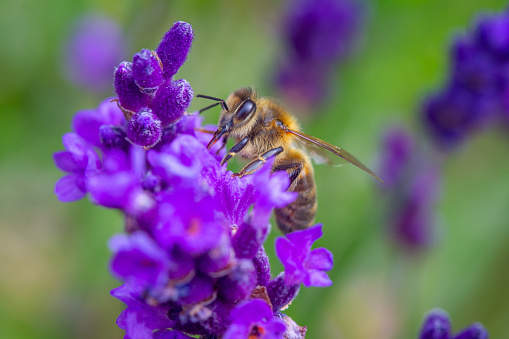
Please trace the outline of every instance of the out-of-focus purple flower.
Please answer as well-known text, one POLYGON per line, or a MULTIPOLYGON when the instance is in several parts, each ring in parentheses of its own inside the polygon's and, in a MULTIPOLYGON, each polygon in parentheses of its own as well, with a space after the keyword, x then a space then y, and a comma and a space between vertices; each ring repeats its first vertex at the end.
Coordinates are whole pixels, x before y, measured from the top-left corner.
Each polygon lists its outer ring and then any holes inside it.
POLYGON ((440 309, 436 309, 429 312, 422 326, 420 334, 420 339, 450 339, 451 335, 451 326, 448 314, 440 309))
POLYGON ((452 335, 451 326, 448 314, 444 311, 440 309, 434 309, 427 314, 421 329, 419 339, 488 339, 489 335, 485 327, 481 323, 476 323, 468 327, 455 335, 452 335))
POLYGON ((489 338, 489 334, 487 330, 483 325, 479 323, 476 323, 466 328, 459 333, 454 336, 453 339, 487 339, 489 338))
POLYGON ((434 210, 440 194, 440 171, 432 156, 424 154, 422 149, 416 145, 416 140, 408 131, 401 127, 393 127, 386 132, 383 138, 380 160, 380 172, 385 182, 379 185, 383 191, 383 196, 387 214, 385 218, 391 233, 398 243, 410 249, 417 249, 429 246, 434 241, 436 214, 434 210))
POLYGON ((450 150, 458 147, 474 133, 499 120, 509 118, 509 41, 507 37, 509 30, 509 11, 496 15, 484 15, 476 23, 472 31, 458 36, 452 42, 450 57, 451 72, 443 89, 425 99, 421 112, 424 125, 430 136, 440 150, 450 150))
POLYGON ((442 150, 448 150, 457 146, 462 142, 483 123, 483 119, 488 113, 490 109, 490 102, 476 97, 472 94, 452 86, 448 91, 438 93, 432 96, 428 97, 423 106, 423 114, 424 124, 435 142, 442 150))
POLYGON ((284 322, 279 319, 274 317, 270 306, 265 302, 259 299, 255 299, 250 301, 239 304, 232 312, 231 315, 232 322, 223 337, 225 339, 250 338, 262 338, 271 339, 282 338, 286 328, 284 322))
POLYGON ((77 20, 65 48, 65 67, 66 75, 70 81, 93 91, 104 91, 111 87, 111 76, 116 65, 125 57, 126 47, 126 42, 121 29, 115 21, 104 15, 91 14, 93 15, 87 15, 77 20))
POLYGON ((482 48, 486 49, 489 53, 493 53, 494 57, 498 60, 503 62, 509 60, 509 37, 507 33, 509 32, 509 13, 506 11, 495 15, 483 15, 478 21, 475 29, 474 36, 476 40, 482 48))
POLYGON ((440 187, 440 173, 438 169, 432 167, 425 169, 418 169, 411 179, 407 186, 400 193, 399 200, 396 200, 392 217, 389 218, 389 223, 393 229, 394 234, 398 242, 414 248, 425 247, 430 245, 434 239, 436 217, 434 211, 435 205, 439 195, 440 187))
POLYGON ((320 287, 332 286, 332 282, 324 271, 328 271, 332 269, 333 263, 333 257, 331 252, 324 248, 311 249, 312 244, 322 236, 321 223, 307 229, 294 232, 286 235, 286 238, 282 237, 278 237, 275 243, 277 256, 285 267, 285 283, 290 286, 302 283, 307 287, 313 286, 320 287))
POLYGON ((380 163, 378 172, 380 176, 384 181, 381 185, 388 188, 396 185, 398 181, 402 179, 405 171, 408 168, 412 158, 412 155, 415 150, 414 140, 408 131, 400 127, 394 127, 385 132, 382 141, 382 149, 380 153, 380 163))
POLYGON ((66 151, 55 152, 53 156, 56 166, 61 170, 70 173, 57 181, 55 187, 55 193, 60 201, 65 202, 69 202, 78 200, 84 197, 87 193, 86 182, 87 178, 97 173, 101 166, 98 155, 90 145, 78 135, 74 133, 66 133, 62 139, 66 151))
POLYGON ((319 103, 326 95, 329 81, 334 65, 347 55, 351 50, 360 30, 363 19, 363 9, 360 2, 349 0, 299 0, 290 2, 284 20, 282 38, 286 48, 277 67, 276 84, 289 103, 308 106, 319 103))
POLYGON ((288 40, 288 44, 289 54, 294 58, 300 60, 311 60, 317 62, 328 62, 344 55, 348 53, 352 45, 360 27, 362 9, 359 2, 347 0, 300 0, 291 4, 285 22, 285 34, 288 40))

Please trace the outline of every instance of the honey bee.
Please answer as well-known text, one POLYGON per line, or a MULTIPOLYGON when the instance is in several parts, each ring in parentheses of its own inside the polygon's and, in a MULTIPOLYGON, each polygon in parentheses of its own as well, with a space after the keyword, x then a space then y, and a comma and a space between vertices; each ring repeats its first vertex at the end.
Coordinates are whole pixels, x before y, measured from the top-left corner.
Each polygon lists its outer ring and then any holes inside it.
POLYGON ((275 216, 279 229, 284 233, 307 228, 314 223, 317 206, 316 189, 314 181, 314 172, 310 157, 316 159, 320 162, 330 163, 327 153, 337 159, 341 158, 363 170, 378 180, 383 181, 352 155, 340 148, 314 137, 302 133, 295 118, 273 99, 269 98, 259 97, 253 88, 240 88, 229 95, 226 101, 213 97, 202 95, 197 96, 218 102, 202 109, 199 113, 217 105, 221 105, 222 109, 218 124, 218 127, 208 145, 209 150, 217 141, 222 140, 224 147, 228 138, 233 138, 237 142, 227 153, 222 160, 221 165, 225 164, 236 155, 252 160, 239 172, 233 175, 240 177, 250 174, 258 169, 269 159, 275 157, 272 171, 286 171, 290 179, 290 185, 288 190, 298 193, 296 200, 282 208, 275 209, 275 216))

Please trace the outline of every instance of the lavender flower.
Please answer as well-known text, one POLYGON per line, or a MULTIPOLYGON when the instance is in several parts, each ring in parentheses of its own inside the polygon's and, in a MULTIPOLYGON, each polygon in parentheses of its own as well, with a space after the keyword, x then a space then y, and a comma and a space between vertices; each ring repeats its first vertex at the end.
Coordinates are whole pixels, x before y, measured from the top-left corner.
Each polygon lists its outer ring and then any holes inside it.
POLYGON ((506 119, 509 115, 508 95, 509 91, 509 74, 507 70, 509 66, 509 43, 506 36, 507 28, 509 24, 509 15, 507 11, 500 14, 491 16, 486 15, 479 18, 472 31, 456 37, 452 44, 450 56, 451 72, 444 88, 426 99, 422 109, 422 119, 425 127, 430 137, 440 149, 450 150, 460 145, 472 135, 486 126, 501 119, 506 119))
POLYGON ((334 64, 342 60, 349 52, 358 35, 362 18, 362 9, 359 3, 349 0, 320 0, 316 1, 304 0, 291 2, 284 19, 283 37, 286 47, 285 52, 277 66, 276 84, 288 101, 308 106, 320 102, 325 96, 334 64))
POLYGON ((290 286, 302 283, 307 287, 313 286, 324 287, 332 285, 332 282, 324 271, 328 271, 332 269, 333 263, 332 253, 324 248, 318 248, 311 251, 311 247, 314 242, 322 236, 321 223, 307 229, 298 231, 288 234, 286 238, 280 237, 276 239, 276 252, 278 256, 285 268, 285 283, 290 286))
POLYGON ((434 162, 432 157, 425 154, 409 132, 401 127, 393 127, 385 133, 382 143, 383 148, 380 153, 380 172, 385 181, 380 186, 383 193, 387 211, 386 222, 393 236, 397 243, 409 249, 419 249, 428 246, 433 242, 435 230, 434 226, 436 218, 434 208, 439 196, 440 184, 440 173, 439 168, 434 162))
POLYGON ((123 62, 114 73, 118 102, 105 101, 98 109, 78 112, 73 121, 75 132, 64 136, 65 151, 55 153, 54 158, 58 167, 69 174, 57 182, 56 194, 63 201, 77 200, 89 193, 91 201, 98 205, 121 211, 125 217, 125 234, 115 235, 108 244, 113 254, 110 267, 113 274, 125 283, 111 292, 113 296, 123 301, 127 307, 118 318, 117 324, 126 331, 126 338, 185 338, 189 335, 208 337, 234 337, 238 334, 274 338, 285 336, 303 338, 306 330, 281 313, 297 296, 302 281, 307 286, 326 286, 332 283, 322 271, 332 268, 332 254, 323 248, 310 250, 312 244, 321 234, 321 226, 287 235, 288 239, 281 247, 287 274, 282 273, 271 280, 269 260, 263 246, 271 227, 269 220, 273 209, 283 207, 295 198, 295 193, 286 192, 290 180, 285 172, 272 173, 272 160, 251 175, 239 179, 219 164, 226 151, 221 147, 206 149, 211 135, 201 132, 201 118, 195 113, 183 113, 192 97, 192 87, 184 80, 174 80, 170 78, 184 62, 192 40, 190 25, 180 22, 165 35, 156 53, 144 50, 134 56, 132 63, 123 62))
POLYGON ((468 327, 455 335, 452 335, 451 326, 448 314, 444 311, 440 309, 434 309, 428 313, 422 326, 419 338, 422 339, 488 339, 489 335, 487 331, 482 324, 476 323, 468 327))
POLYGON ((176 22, 172 28, 168 31, 159 45, 156 52, 145 49, 135 54, 132 63, 124 61, 114 71, 114 85, 118 98, 120 107, 129 123, 128 135, 131 141, 139 146, 151 147, 158 143, 162 133, 162 127, 173 123, 179 120, 190 105, 193 95, 193 90, 187 81, 183 79, 173 81, 172 77, 185 61, 194 37, 191 26, 183 22, 176 22))
POLYGON ((72 30, 71 36, 65 47, 65 73, 71 82, 93 91, 103 91, 109 89, 111 85, 111 75, 115 67, 122 59, 125 55, 126 47, 126 42, 121 29, 112 19, 103 15, 86 15, 78 20, 72 30))

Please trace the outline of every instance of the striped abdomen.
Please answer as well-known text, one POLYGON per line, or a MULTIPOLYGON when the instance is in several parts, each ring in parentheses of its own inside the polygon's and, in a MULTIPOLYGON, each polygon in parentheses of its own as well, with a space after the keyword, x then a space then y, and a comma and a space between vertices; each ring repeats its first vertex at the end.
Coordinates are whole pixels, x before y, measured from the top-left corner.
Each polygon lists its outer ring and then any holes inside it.
POLYGON ((305 229, 313 224, 316 212, 317 205, 316 194, 316 187, 314 183, 313 170, 308 161, 304 161, 302 169, 298 176, 288 190, 293 191, 298 193, 297 199, 283 208, 275 209, 275 216, 278 226, 283 233, 288 233, 297 230, 305 229))

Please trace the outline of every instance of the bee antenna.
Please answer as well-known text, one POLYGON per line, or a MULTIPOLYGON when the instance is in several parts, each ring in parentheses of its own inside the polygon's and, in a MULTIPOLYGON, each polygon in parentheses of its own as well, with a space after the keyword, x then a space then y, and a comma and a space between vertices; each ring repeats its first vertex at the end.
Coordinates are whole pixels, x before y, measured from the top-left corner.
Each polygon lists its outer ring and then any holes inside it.
POLYGON ((215 103, 211 105, 205 107, 199 110, 198 109, 198 114, 201 114, 202 112, 214 107, 220 104, 220 102, 216 102, 218 103, 215 103))
POLYGON ((218 101, 218 103, 216 104, 211 105, 199 111, 200 113, 205 110, 215 106, 218 104, 221 104, 221 106, 225 111, 229 111, 228 107, 223 99, 221 99, 209 96, 198 94, 197 97, 199 97, 211 100, 218 101))

